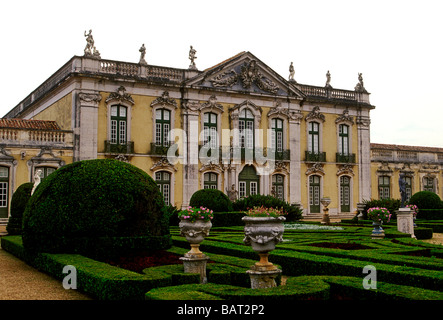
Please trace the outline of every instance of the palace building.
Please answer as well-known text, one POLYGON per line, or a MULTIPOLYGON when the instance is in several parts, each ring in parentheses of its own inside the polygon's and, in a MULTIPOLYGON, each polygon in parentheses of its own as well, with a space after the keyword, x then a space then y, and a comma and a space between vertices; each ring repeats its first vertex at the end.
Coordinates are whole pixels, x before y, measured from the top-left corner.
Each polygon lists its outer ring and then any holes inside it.
MULTIPOLYGON (((415 177, 410 181, 412 193, 430 183, 431 178, 437 193, 441 170, 410 162, 397 162, 403 150, 391 150, 380 145, 370 145, 370 111, 374 109, 363 83, 362 75, 358 74, 356 87, 350 91, 331 87, 331 75, 327 72, 325 86, 302 85, 295 80, 292 62, 288 79, 282 77, 250 52, 242 52, 205 70, 199 70, 195 64, 195 48, 189 51, 190 66, 182 69, 151 65, 146 62, 144 45, 138 63, 102 59, 92 41, 90 32, 84 55, 73 57, 48 79, 5 115, 0 124, 0 208, 0 218, 6 219, 12 193, 22 183, 32 181, 38 166, 47 174, 65 164, 86 159, 113 158, 130 163, 142 169, 156 180, 166 202, 181 208, 187 206, 193 193, 201 188, 215 188, 227 193, 233 188, 239 197, 255 194, 272 194, 302 208, 306 217, 321 213, 321 197, 331 197, 330 215, 354 216, 358 202, 378 196, 378 189, 386 197, 389 182, 389 196, 395 196, 396 175, 400 169, 415 177)), ((416 151, 417 159, 423 154, 416 151)), ((440 153, 436 161, 442 160, 440 153)))

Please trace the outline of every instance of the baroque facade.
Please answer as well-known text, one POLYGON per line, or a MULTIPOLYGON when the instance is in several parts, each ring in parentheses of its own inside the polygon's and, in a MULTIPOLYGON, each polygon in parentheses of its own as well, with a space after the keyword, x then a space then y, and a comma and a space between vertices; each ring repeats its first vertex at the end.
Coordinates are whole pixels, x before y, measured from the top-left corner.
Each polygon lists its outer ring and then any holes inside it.
MULTIPOLYGON (((145 49, 143 44, 139 64, 102 59, 99 52, 89 41, 84 56, 75 56, 21 102, 5 115, 5 119, 24 119, 36 121, 54 121, 73 140, 62 156, 56 145, 51 145, 48 150, 65 163, 95 158, 114 158, 128 162, 144 170, 156 180, 167 202, 179 208, 187 206, 193 193, 201 188, 216 188, 228 194, 232 188, 240 198, 254 193, 271 194, 303 208, 305 216, 321 212, 320 198, 331 197, 330 214, 355 213, 358 202, 371 197, 370 111, 375 108, 370 102, 360 73, 354 90, 335 89, 331 85, 331 76, 328 70, 325 87, 301 84, 295 81, 292 63, 288 80, 279 75, 250 52, 242 52, 210 68, 200 71, 195 64, 195 50, 191 46, 189 67, 182 69, 149 65, 145 59, 145 49)), ((10 193, 22 182, 32 181, 33 170, 26 171, 27 179, 18 178, 18 169, 0 159, 0 166, 7 168, 10 193)), ((2 143, 3 154, 15 150, 8 141, 2 143)))
POLYGON ((398 199, 400 198, 398 183, 401 174, 403 174, 406 182, 406 188, 407 200, 416 192, 425 190, 435 192, 443 199, 443 191, 441 187, 441 181, 443 181, 443 148, 406 146, 400 145, 378 144, 372 143, 371 148, 372 198, 377 199, 389 198, 398 199))

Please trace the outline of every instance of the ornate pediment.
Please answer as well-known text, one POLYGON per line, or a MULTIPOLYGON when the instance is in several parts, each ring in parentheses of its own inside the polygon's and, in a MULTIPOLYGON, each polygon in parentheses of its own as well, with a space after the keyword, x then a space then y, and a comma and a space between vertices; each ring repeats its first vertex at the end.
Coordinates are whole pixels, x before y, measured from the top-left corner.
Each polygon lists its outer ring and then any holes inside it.
POLYGON ((171 105, 175 107, 176 108, 178 108, 177 101, 176 103, 175 99, 169 97, 169 93, 168 91, 164 91, 161 97, 156 98, 150 105, 152 107, 153 107, 157 105, 171 105))
POLYGON ((117 90, 117 91, 110 94, 106 100, 106 103, 108 103, 111 101, 124 102, 130 103, 128 104, 134 105, 134 101, 131 95, 127 93, 126 94, 126 90, 124 86, 120 86, 117 90))
POLYGON ((236 91, 287 96, 289 95, 302 98, 303 94, 293 84, 283 78, 259 60, 249 52, 244 52, 215 66, 206 70, 196 77, 187 82, 188 85, 195 86, 209 87, 236 91))

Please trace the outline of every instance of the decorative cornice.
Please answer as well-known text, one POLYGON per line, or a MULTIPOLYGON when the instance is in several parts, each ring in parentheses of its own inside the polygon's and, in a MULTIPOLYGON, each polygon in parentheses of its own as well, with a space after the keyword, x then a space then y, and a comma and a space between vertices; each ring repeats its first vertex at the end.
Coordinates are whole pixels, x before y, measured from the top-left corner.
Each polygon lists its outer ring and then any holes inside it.
POLYGON ((346 109, 342 112, 344 113, 336 119, 335 122, 337 124, 341 122, 342 122, 349 123, 347 124, 353 125, 354 123, 353 117, 349 115, 349 111, 350 110, 346 109))
POLYGON ((173 171, 177 171, 177 168, 176 168, 170 163, 166 157, 163 157, 153 165, 150 169, 152 171, 159 169, 169 169, 173 171))
POLYGON ((320 108, 317 106, 316 105, 313 109, 305 118, 306 121, 313 120, 319 120, 323 122, 325 122, 325 116, 321 113, 320 112, 320 108))
POLYGON ((161 105, 171 105, 175 107, 176 108, 178 108, 178 106, 175 100, 175 99, 169 97, 169 93, 168 91, 164 91, 161 97, 159 97, 152 102, 150 106, 153 107, 156 105, 160 104, 161 105))
POLYGON ((111 93, 105 101, 107 103, 111 102, 109 101, 125 102, 129 103, 132 105, 134 105, 134 101, 131 95, 125 92, 126 90, 124 86, 120 86, 116 91, 116 92, 111 93))
POLYGON ((200 110, 208 108, 212 110, 215 109, 220 110, 218 111, 224 112, 223 106, 221 104, 217 103, 217 99, 215 95, 212 95, 207 102, 203 103, 200 108, 200 110))
POLYGON ((337 170, 337 176, 343 175, 345 174, 354 176, 355 175, 351 165, 347 164, 343 165, 337 170))
POLYGON ((322 176, 325 175, 325 170, 324 172, 323 165, 320 163, 314 163, 310 168, 309 167, 305 173, 308 176, 314 174, 321 174, 322 176))
POLYGON ((215 172, 219 173, 223 172, 223 168, 218 164, 212 163, 212 161, 211 161, 207 164, 202 166, 199 170, 200 172, 211 171, 217 171, 215 172))

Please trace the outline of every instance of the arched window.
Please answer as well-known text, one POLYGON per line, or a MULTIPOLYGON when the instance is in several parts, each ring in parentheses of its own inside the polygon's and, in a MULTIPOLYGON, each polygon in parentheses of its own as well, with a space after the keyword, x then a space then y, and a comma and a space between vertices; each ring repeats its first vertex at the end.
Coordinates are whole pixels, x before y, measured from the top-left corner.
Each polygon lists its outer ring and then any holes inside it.
POLYGON ((310 213, 320 213, 320 176, 315 175, 311 175, 310 177, 309 175, 309 195, 310 213))
POLYGON ((217 124, 217 114, 216 114, 212 112, 208 112, 204 113, 204 144, 210 143, 210 147, 215 149, 218 145, 217 124))
POLYGON ((42 180, 55 171, 56 171, 56 168, 52 167, 44 166, 40 166, 35 168, 36 172, 37 170, 41 170, 41 172, 40 176, 41 180, 42 180))
POLYGON ((156 127, 155 134, 155 144, 158 146, 168 146, 170 145, 169 138, 169 132, 171 128, 171 113, 169 110, 165 109, 156 109, 155 114, 155 123, 156 127))
POLYGON ((284 176, 280 174, 274 174, 272 177, 272 189, 275 197, 281 200, 284 200, 284 176))
POLYGON ((112 105, 111 108, 111 134, 110 138, 111 144, 118 144, 125 145, 127 142, 127 107, 120 105, 112 105))
POLYGON ((250 195, 259 194, 260 190, 259 181, 259 176, 258 176, 254 167, 250 165, 246 165, 240 173, 238 178, 239 180, 239 197, 241 198, 246 197, 250 195))
POLYGON ((424 191, 428 191, 435 192, 434 182, 434 178, 432 177, 424 177, 423 180, 423 189, 424 191))
POLYGON ((349 126, 344 124, 340 124, 339 127, 339 147, 338 145, 339 150, 339 154, 342 155, 346 156, 350 154, 349 143, 349 126))
POLYGON ((8 197, 9 191, 9 169, 8 167, 0 166, 0 218, 8 218, 8 211, 9 195, 8 197))
POLYGON ((389 199, 390 197, 390 177, 388 176, 379 176, 378 180, 379 198, 380 199, 389 199))
POLYGON ((171 189, 171 175, 169 172, 165 171, 159 171, 155 173, 155 179, 158 186, 163 196, 166 205, 170 205, 171 193, 170 195, 171 189))
POLYGON ((216 173, 212 172, 208 172, 204 174, 204 189, 218 189, 218 176, 216 173))
POLYGON ((253 149, 254 147, 254 117, 252 113, 249 109, 246 108, 241 111, 239 118, 239 123, 240 143, 240 147, 242 148, 253 149))
POLYGON ((277 152, 282 152, 283 150, 283 120, 276 118, 275 118, 270 121, 272 122, 271 129, 272 134, 271 139, 271 148, 277 152))
POLYGON ((343 212, 350 212, 351 198, 351 194, 350 177, 346 176, 341 176, 340 179, 340 207, 341 205, 340 211, 343 212))
POLYGON ((313 122, 309 122, 308 141, 308 151, 313 154, 319 154, 320 152, 320 145, 319 140, 320 142, 319 134, 320 136, 319 129, 319 123, 312 121, 313 122))

